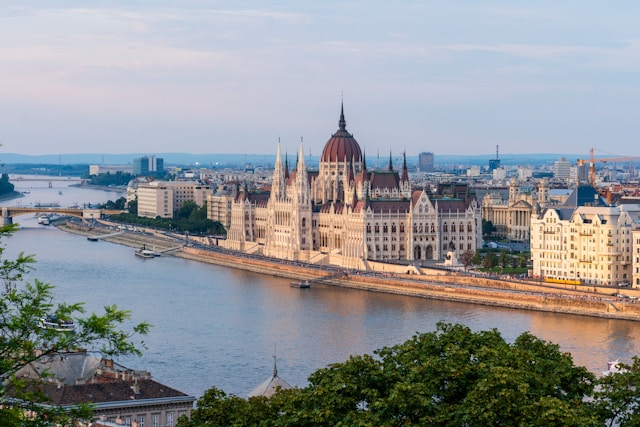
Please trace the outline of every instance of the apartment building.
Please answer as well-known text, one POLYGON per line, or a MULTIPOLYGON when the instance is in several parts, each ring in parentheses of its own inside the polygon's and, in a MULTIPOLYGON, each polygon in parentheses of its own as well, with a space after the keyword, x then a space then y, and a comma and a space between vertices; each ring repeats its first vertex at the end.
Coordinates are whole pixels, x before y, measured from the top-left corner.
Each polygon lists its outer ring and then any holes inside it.
POLYGON ((640 241, 640 236, 636 230, 640 229, 640 205, 605 206, 601 202, 570 207, 547 208, 533 213, 531 220, 531 251, 534 276, 539 278, 578 281, 585 284, 617 286, 640 280, 640 273, 634 273, 633 267, 634 263, 633 256, 640 258, 640 243, 633 245, 636 240, 640 241))
POLYGON ((138 215, 144 217, 157 218, 155 217, 168 218, 173 218, 175 212, 183 206, 185 202, 192 201, 201 207, 207 200, 207 196, 212 193, 211 186, 194 181, 153 181, 151 182, 138 184, 136 193, 138 202, 138 215))

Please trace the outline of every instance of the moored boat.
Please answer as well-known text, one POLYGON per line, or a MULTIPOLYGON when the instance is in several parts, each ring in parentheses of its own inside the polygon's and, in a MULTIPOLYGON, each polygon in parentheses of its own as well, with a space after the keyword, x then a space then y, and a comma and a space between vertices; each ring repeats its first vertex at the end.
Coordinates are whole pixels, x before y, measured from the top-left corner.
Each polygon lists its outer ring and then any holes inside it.
POLYGON ((307 289, 311 286, 308 280, 306 280, 302 282, 291 282, 289 286, 294 287, 302 289, 307 289))
POLYGON ((60 332, 75 332, 75 323, 71 320, 65 320, 59 319, 54 315, 49 315, 40 319, 40 326, 42 329, 53 330, 60 332))

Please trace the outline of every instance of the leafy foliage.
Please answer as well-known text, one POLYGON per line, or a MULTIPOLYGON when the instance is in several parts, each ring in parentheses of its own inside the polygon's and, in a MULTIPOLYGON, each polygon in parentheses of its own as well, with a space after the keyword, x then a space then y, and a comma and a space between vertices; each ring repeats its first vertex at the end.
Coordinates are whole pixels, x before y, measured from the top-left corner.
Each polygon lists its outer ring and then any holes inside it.
POLYGON ((113 173, 113 174, 109 172, 101 174, 95 175, 90 175, 90 184, 94 185, 111 186, 124 186, 128 184, 135 176, 132 174, 120 171, 113 173))
POLYGON ((13 184, 9 182, 9 178, 8 174, 4 173, 0 176, 0 195, 8 194, 13 192, 14 190, 14 186, 13 184))
MULTIPOLYGON (((82 317, 85 313, 82 303, 54 303, 53 287, 38 280, 28 283, 24 281, 24 275, 33 269, 34 257, 20 253, 15 260, 3 259, 4 248, 0 247, 0 374, 0 419, 4 425, 41 425, 42 420, 48 420, 49 426, 53 423, 64 424, 76 417, 87 417, 87 407, 79 408, 72 413, 41 405, 46 402, 45 396, 36 392, 26 380, 16 378, 16 372, 28 364, 50 356, 65 352, 69 349, 86 349, 90 351, 98 351, 108 356, 131 355, 140 355, 145 342, 140 338, 148 333, 150 325, 145 322, 129 326, 130 312, 113 305, 104 307, 104 314, 92 314, 82 317), (75 329, 72 333, 42 326, 42 320, 52 315, 59 321, 73 322, 75 329), (34 419, 24 418, 27 407, 36 414, 34 419), (8 400, 7 392, 13 399, 8 400)), ((10 236, 16 229, 15 225, 0 227, 0 237, 10 236)))
POLYGON ((154 218, 140 217, 132 213, 125 213, 110 216, 110 220, 130 224, 136 224, 147 227, 161 229, 172 230, 180 232, 188 232, 192 234, 201 234, 226 235, 226 231, 221 223, 207 219, 207 210, 206 203, 201 206, 192 201, 187 201, 181 208, 176 211, 174 218, 154 218))
POLYGON ((638 425, 637 407, 640 399, 634 388, 640 378, 640 361, 635 359, 629 375, 598 380, 583 367, 575 366, 570 354, 561 352, 557 345, 543 341, 528 333, 523 333, 511 344, 506 342, 496 330, 473 332, 466 326, 440 323, 435 332, 417 335, 402 344, 377 350, 373 355, 352 356, 346 362, 334 364, 313 373, 306 388, 279 391, 270 400, 251 398, 246 401, 213 388, 200 399, 191 419, 181 418, 178 427, 192 427, 206 425, 236 426, 243 425, 286 426, 478 426, 603 426, 615 419, 622 426, 638 425), (601 391, 593 392, 596 384, 601 391))

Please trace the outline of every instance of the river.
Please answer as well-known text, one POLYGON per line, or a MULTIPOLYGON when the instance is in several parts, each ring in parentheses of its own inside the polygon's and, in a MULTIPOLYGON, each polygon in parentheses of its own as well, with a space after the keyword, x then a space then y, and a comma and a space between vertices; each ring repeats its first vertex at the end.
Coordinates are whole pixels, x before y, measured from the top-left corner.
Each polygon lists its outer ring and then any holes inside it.
MULTIPOLYGON (((35 216, 27 215, 13 219, 22 226, 14 236, 4 241, 6 257, 11 258, 21 251, 35 255, 37 262, 29 280, 36 278, 54 285, 56 301, 84 302, 88 311, 100 311, 104 305, 113 304, 132 311, 132 322, 148 321, 154 326, 145 340, 147 348, 141 358, 125 358, 117 360, 130 368, 148 370, 156 380, 197 397, 212 386, 243 397, 272 374, 273 354, 277 354, 279 376, 294 386, 304 386, 310 373, 328 364, 345 360, 352 354, 370 353, 378 348, 403 342, 417 332, 433 331, 437 322, 462 323, 477 331, 497 328, 509 342, 525 331, 554 343, 573 355, 574 361, 598 374, 606 368, 607 361, 618 358, 628 363, 640 350, 640 323, 543 312, 535 312, 441 301, 322 286, 300 289, 289 287, 290 281, 168 256, 151 259, 135 258, 132 248, 104 242, 91 242, 83 237, 38 224, 35 216)), ((17 191, 29 190, 24 198, 1 201, 0 206, 28 206, 33 203, 58 203, 62 206, 102 202, 120 197, 121 193, 71 187, 64 181, 53 181, 50 189, 47 181, 29 182, 14 182, 17 191)))

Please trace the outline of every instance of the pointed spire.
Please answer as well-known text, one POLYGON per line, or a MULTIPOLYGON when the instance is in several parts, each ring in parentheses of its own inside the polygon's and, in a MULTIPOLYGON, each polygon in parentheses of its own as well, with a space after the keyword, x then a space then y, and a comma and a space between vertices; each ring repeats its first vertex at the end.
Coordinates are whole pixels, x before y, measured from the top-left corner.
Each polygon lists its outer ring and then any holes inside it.
POLYGON ((343 101, 341 101, 341 112, 339 122, 339 129, 343 131, 346 130, 346 123, 344 115, 343 101))
POLYGON ((402 182, 407 182, 409 181, 408 174, 408 170, 406 160, 406 152, 407 151, 403 152, 403 161, 402 174, 401 178, 402 182))
POLYGON ((393 171, 392 154, 390 149, 389 162, 388 169, 389 171, 393 171))
POLYGON ((285 159, 284 174, 285 180, 288 181, 289 177, 289 170, 288 157, 288 153, 285 153, 285 159))
POLYGON ((276 344, 274 344, 274 353, 273 357, 274 361, 274 365, 273 376, 274 378, 277 377, 277 359, 276 344))

